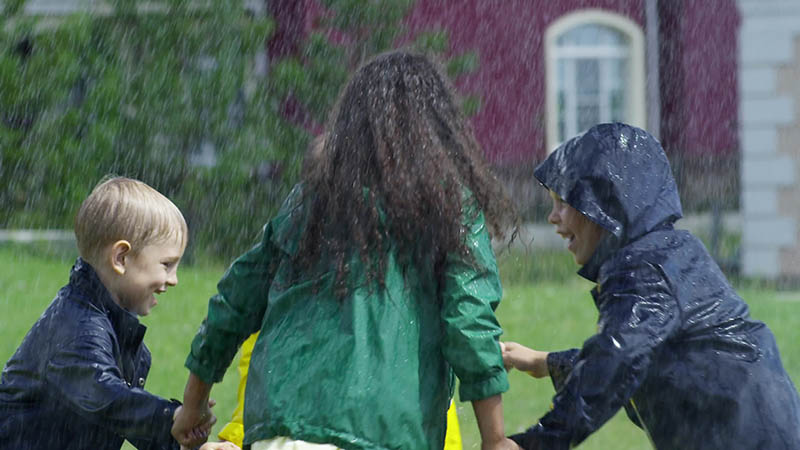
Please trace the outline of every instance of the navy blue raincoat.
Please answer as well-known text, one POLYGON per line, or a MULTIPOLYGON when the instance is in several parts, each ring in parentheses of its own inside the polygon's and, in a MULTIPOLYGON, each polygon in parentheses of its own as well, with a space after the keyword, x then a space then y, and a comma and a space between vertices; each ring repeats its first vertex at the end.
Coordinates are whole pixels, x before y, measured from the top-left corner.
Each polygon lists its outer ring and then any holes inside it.
POLYGON ((534 170, 537 179, 567 203, 609 232, 579 274, 597 284, 591 292, 599 312, 598 333, 586 340, 582 348, 549 354, 547 363, 556 391, 552 410, 526 432, 511 437, 526 449, 565 449, 577 445, 611 418, 620 408, 625 408, 630 419, 645 431, 656 449, 800 449, 800 401, 795 387, 783 368, 773 335, 765 324, 750 318, 747 304, 737 295, 700 241, 688 232, 673 229, 673 223, 682 216, 678 193, 667 159, 659 143, 643 130, 619 123, 599 125, 562 145, 534 170))
POLYGON ((119 450, 125 438, 140 449, 158 450, 177 449, 179 444, 171 437, 172 416, 180 403, 163 399, 144 391, 144 384, 150 367, 151 357, 142 340, 145 330, 136 317, 115 303, 91 266, 79 258, 71 272, 69 283, 59 291, 56 297, 29 332, 16 352, 5 366, 0 383, 0 449, 29 450, 57 449, 62 450, 106 449, 119 450))

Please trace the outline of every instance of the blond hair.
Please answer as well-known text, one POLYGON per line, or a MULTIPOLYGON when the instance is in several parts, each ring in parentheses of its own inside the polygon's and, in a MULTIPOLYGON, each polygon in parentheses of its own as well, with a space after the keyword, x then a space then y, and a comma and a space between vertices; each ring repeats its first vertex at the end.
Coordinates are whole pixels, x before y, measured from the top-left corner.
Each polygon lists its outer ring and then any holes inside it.
POLYGON ((123 177, 110 176, 102 179, 82 204, 76 216, 74 229, 78 248, 81 257, 88 261, 92 261, 99 256, 101 250, 119 240, 127 240, 131 245, 131 251, 135 254, 147 245, 175 238, 184 248, 188 238, 188 228, 181 212, 173 202, 153 188, 140 181, 123 177))

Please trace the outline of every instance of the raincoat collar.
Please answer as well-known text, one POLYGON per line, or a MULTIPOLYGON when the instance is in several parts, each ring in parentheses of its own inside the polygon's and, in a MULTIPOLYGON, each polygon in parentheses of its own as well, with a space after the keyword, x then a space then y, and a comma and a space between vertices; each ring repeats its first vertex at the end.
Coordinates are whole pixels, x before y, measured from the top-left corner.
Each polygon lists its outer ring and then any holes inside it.
POLYGON ((582 266, 578 273, 581 276, 592 282, 597 282, 600 269, 603 263, 613 255, 620 246, 620 242, 615 235, 608 233, 601 241, 587 263, 582 266))
POLYGON ((142 341, 147 328, 140 323, 136 316, 118 305, 112 298, 110 293, 101 281, 94 268, 82 258, 78 257, 70 273, 70 285, 83 295, 79 296, 83 301, 107 314, 117 335, 121 341, 121 345, 137 347, 142 341))
MULTIPOLYGON (((601 241, 595 251, 587 262, 577 273, 588 280, 593 282, 597 282, 599 274, 602 264, 612 256, 622 245, 621 241, 615 235, 608 233, 601 241)), ((674 228, 672 223, 663 223, 652 231, 672 229, 674 228)))

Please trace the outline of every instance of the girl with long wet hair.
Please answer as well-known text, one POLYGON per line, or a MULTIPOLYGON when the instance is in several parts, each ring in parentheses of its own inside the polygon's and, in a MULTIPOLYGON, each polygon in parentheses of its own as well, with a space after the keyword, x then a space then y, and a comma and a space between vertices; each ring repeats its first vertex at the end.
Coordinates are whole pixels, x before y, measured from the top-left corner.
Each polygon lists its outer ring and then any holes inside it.
MULTIPOLYGON (((351 250, 355 248, 363 259, 371 251, 379 249, 390 239, 425 261, 437 263, 448 252, 468 253, 463 234, 464 195, 471 192, 472 214, 483 211, 495 237, 500 237, 512 219, 513 210, 500 185, 482 159, 482 152, 458 107, 446 80, 426 58, 406 53, 393 53, 379 57, 356 73, 340 99, 329 136, 319 157, 317 170, 310 173, 307 178, 310 194, 314 196, 313 207, 298 258, 307 264, 315 260, 323 250, 335 255, 340 273, 351 250), (384 226, 381 214, 387 215, 384 226)), ((383 271, 386 253, 372 275, 380 279, 383 271)))
POLYGON ((195 446, 190 430, 209 416, 207 401, 212 384, 220 380, 244 338, 260 330, 251 359, 244 410, 245 442, 255 449, 289 448, 297 444, 325 448, 442 448, 449 402, 458 376, 460 400, 472 402, 484 448, 516 448, 516 444, 504 437, 501 394, 509 388, 499 345, 500 328, 494 313, 502 295, 489 229, 498 237, 514 222, 512 206, 481 157, 481 151, 457 105, 448 82, 426 57, 400 51, 380 55, 359 69, 344 90, 331 118, 323 145, 275 218, 265 225, 262 242, 236 260, 218 284, 218 293, 210 299, 208 315, 194 340, 186 365, 191 372, 184 397, 184 407, 173 431, 181 443, 195 446))

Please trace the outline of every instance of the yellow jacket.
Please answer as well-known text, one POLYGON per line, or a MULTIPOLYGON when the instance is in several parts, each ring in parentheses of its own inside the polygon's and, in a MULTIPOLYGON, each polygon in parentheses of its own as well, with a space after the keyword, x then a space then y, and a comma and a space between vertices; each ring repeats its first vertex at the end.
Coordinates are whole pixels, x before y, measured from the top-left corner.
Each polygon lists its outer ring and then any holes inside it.
MULTIPOLYGON (((223 440, 231 442, 241 447, 243 442, 244 435, 243 418, 244 396, 250 359, 258 333, 253 333, 243 344, 241 348, 242 353, 238 365, 238 370, 240 377, 239 385, 237 391, 237 406, 229 423, 219 432, 218 437, 223 440)), ((458 420, 454 404, 452 400, 448 411, 446 432, 444 450, 462 450, 462 445, 458 420)))

